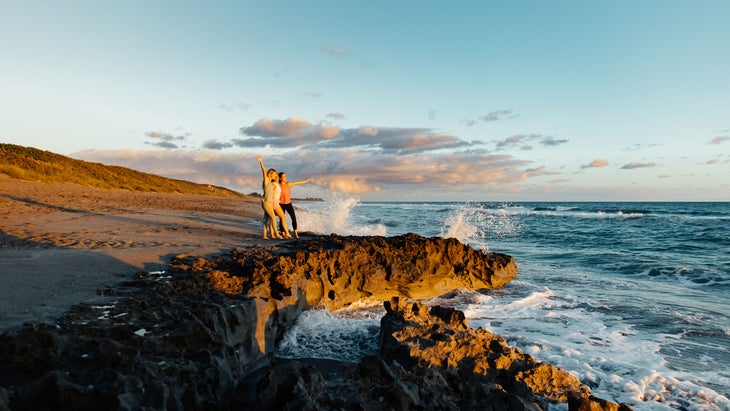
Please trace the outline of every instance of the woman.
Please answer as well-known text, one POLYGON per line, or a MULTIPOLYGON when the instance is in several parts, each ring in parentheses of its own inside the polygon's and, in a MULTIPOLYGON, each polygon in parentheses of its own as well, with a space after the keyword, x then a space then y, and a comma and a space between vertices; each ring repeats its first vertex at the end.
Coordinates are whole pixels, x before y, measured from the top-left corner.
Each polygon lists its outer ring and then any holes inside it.
MULTIPOLYGON (((299 238, 297 228, 297 222, 294 208, 292 204, 290 188, 294 186, 306 183, 311 181, 311 178, 309 179, 292 182, 287 182, 287 177, 285 172, 281 172, 278 174, 279 178, 279 184, 281 188, 280 205, 283 211, 287 212, 290 216, 292 221, 292 227, 294 235, 297 239, 299 238)), ((281 218, 281 228, 282 230, 286 229, 286 220, 281 218)))
POLYGON ((285 226, 283 232, 283 238, 276 228, 276 217, 286 219, 283 211, 279 205, 279 200, 281 193, 281 189, 278 183, 278 175, 275 169, 266 170, 261 156, 256 156, 260 164, 263 178, 262 183, 262 187, 264 191, 264 195, 262 199, 262 206, 265 212, 263 231, 263 238, 267 239, 266 231, 267 219, 270 233, 272 238, 278 239, 285 238, 292 238, 285 226))

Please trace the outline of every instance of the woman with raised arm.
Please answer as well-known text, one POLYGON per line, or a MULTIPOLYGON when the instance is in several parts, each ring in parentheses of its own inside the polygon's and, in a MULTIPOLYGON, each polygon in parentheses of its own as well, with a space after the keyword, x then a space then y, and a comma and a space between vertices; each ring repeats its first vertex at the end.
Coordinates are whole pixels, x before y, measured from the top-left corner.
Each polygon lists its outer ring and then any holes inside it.
POLYGON ((262 206, 265 210, 265 214, 263 230, 263 238, 267 240, 266 231, 267 216, 270 233, 272 238, 278 239, 285 238, 292 238, 285 226, 283 232, 283 238, 279 233, 276 227, 276 217, 286 219, 283 211, 279 205, 279 200, 281 193, 281 189, 278 183, 278 175, 273 167, 267 171, 265 167, 261 156, 256 156, 260 164, 263 178, 262 183, 262 187, 264 191, 264 195, 262 199, 262 206))
MULTIPOLYGON (((287 177, 285 172, 279 172, 279 184, 281 188, 280 207, 291 216, 292 224, 292 229, 295 237, 299 239, 297 228, 297 222, 294 208, 292 204, 291 193, 290 188, 294 186, 306 183, 311 182, 311 178, 309 179, 291 182, 287 182, 287 177)), ((287 227, 285 218, 281 220, 281 229, 283 230, 287 227)))

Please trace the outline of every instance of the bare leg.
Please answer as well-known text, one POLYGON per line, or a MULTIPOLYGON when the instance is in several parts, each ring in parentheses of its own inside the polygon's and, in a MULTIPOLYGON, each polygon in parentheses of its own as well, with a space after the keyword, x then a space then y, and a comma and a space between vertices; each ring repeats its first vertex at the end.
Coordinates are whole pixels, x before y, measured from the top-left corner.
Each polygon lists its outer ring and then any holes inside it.
MULTIPOLYGON (((285 219, 285 215, 283 211, 280 206, 276 205, 274 207, 274 211, 279 218, 283 221, 287 221, 285 219)), ((286 238, 291 238, 291 236, 287 229, 286 225, 283 226, 284 236, 286 238)))
POLYGON ((275 226, 276 222, 276 217, 274 209, 273 204, 268 202, 263 203, 267 216, 269 229, 272 238, 281 238, 277 231, 275 226))

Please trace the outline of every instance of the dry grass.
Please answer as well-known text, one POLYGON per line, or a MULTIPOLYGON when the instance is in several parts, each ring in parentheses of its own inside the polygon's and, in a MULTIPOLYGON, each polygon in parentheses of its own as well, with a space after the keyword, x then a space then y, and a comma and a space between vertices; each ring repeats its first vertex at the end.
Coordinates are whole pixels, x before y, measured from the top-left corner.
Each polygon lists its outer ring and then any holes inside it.
POLYGON ((112 166, 73 159, 65 156, 33 148, 10 144, 0 143, 0 173, 22 180, 44 182, 67 182, 105 189, 123 189, 132 191, 210 195, 228 198, 245 198, 249 196, 225 188, 194 183, 188 181, 171 179, 118 166, 112 166))

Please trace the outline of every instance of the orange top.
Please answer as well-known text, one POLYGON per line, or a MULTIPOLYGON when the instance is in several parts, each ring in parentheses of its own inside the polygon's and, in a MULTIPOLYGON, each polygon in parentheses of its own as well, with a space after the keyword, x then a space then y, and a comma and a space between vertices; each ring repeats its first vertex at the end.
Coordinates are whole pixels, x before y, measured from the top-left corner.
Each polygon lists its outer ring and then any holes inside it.
POLYGON ((290 204, 291 202, 290 188, 289 183, 286 183, 282 182, 279 184, 281 189, 281 194, 279 203, 282 204, 290 204))

